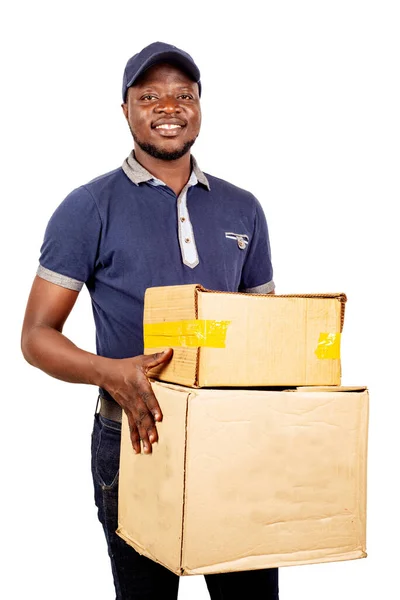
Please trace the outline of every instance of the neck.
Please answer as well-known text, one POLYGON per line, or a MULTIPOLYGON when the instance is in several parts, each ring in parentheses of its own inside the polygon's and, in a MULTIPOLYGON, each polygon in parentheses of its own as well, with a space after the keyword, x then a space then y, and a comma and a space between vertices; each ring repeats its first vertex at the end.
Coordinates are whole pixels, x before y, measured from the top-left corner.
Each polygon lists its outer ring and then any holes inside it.
POLYGON ((134 151, 136 160, 148 171, 156 178, 162 181, 178 195, 181 191, 189 179, 191 172, 191 159, 190 152, 188 152, 182 157, 176 160, 163 160, 154 158, 135 145, 134 151))

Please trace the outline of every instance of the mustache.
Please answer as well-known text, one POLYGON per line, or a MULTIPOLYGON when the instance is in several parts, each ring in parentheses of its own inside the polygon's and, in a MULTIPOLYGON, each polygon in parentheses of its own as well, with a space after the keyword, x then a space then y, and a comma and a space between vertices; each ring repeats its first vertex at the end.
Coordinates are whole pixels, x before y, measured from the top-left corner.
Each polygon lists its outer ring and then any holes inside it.
POLYGON ((189 152, 190 149, 196 141, 197 137, 187 141, 179 148, 173 151, 168 151, 140 139, 129 123, 128 123, 130 131, 135 142, 145 153, 155 158, 161 160, 170 161, 177 160, 189 152))
POLYGON ((172 161, 177 160, 189 152, 194 143, 196 138, 188 141, 184 143, 181 147, 173 151, 168 151, 151 144, 142 141, 135 135, 133 135, 134 140, 139 147, 147 154, 157 159, 167 161, 172 161))

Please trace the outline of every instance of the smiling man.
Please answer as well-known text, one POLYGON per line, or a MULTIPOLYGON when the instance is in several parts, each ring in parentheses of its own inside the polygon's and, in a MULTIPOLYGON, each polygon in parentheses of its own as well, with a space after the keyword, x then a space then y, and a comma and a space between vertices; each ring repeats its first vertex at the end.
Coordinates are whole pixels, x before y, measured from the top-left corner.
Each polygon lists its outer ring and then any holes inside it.
MULTIPOLYGON (((201 171, 190 151, 200 131, 201 120, 200 97, 201 92, 200 71, 190 55, 172 45, 157 42, 148 46, 129 60, 124 71, 122 109, 134 139, 134 149, 120 167, 73 190, 58 207, 49 221, 41 250, 40 262, 27 305, 22 334, 22 349, 26 360, 52 376, 68 382, 93 384, 99 388, 99 408, 95 416, 92 440, 92 469, 96 503, 107 541, 117 598, 123 600, 177 600, 179 578, 160 565, 138 554, 117 535, 119 453, 122 410, 127 414, 134 451, 149 454, 158 439, 156 423, 164 417, 146 376, 148 369, 171 359, 172 349, 162 354, 143 355, 143 307, 145 290, 152 286, 198 283, 212 290, 254 293, 274 293, 267 223, 260 204, 251 193, 201 171), (91 297, 96 328, 96 355, 80 349, 61 332, 84 284, 91 297)), ((278 600, 278 573, 276 569, 205 576, 211 599, 247 598, 255 593, 264 600, 278 600)), ((72 419, 67 412, 66 422, 72 419)))
POLYGON ((150 157, 166 161, 175 161, 185 156, 189 158, 188 152, 199 134, 201 119, 198 84, 191 80, 187 74, 178 68, 167 63, 161 63, 148 69, 127 92, 126 102, 122 106, 135 142, 135 152, 138 161, 152 161, 150 157), (168 101, 169 96, 179 100, 179 106, 175 105, 168 101))

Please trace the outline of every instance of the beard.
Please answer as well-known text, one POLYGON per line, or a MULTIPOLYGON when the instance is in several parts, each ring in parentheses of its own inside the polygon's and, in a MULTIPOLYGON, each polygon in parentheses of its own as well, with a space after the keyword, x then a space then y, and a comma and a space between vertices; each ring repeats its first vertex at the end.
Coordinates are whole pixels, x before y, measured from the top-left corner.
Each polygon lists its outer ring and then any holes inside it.
POLYGON ((182 147, 177 149, 173 151, 168 151, 158 147, 156 145, 141 141, 133 131, 130 127, 133 138, 137 145, 145 152, 154 158, 162 160, 169 161, 177 160, 184 156, 188 152, 195 142, 196 138, 195 138, 184 143, 182 147))

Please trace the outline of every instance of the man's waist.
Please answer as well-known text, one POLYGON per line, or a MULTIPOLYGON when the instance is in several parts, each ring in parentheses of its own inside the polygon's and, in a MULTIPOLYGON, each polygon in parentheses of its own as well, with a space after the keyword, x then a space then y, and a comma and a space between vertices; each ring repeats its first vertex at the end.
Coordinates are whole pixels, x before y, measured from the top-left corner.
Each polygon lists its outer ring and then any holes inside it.
POLYGON ((122 409, 119 405, 106 390, 100 388, 99 393, 100 393, 99 404, 100 402, 99 414, 105 418, 121 423, 122 419, 122 409))

